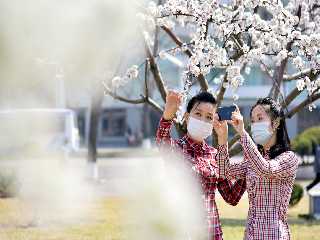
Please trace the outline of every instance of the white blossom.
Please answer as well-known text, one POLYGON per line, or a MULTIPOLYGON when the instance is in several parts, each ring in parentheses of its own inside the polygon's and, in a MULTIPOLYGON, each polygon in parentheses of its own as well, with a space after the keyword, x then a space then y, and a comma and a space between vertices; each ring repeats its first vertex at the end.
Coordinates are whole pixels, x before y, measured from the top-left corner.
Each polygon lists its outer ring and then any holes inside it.
POLYGON ((248 76, 251 72, 251 67, 250 66, 246 66, 245 68, 245 72, 248 76))
POLYGON ((233 100, 235 101, 239 100, 239 95, 235 94, 233 96, 233 100))
POLYGON ((123 78, 119 77, 121 76, 117 76, 113 78, 112 81, 112 87, 115 88, 119 88, 123 83, 123 78))
POLYGON ((161 59, 165 59, 167 55, 167 53, 166 52, 162 50, 162 51, 159 52, 159 56, 161 59))
POLYGON ((297 80, 297 81, 296 85, 298 90, 301 91, 305 88, 305 83, 304 79, 301 79, 297 80))
POLYGON ((302 58, 299 56, 298 56, 293 59, 293 63, 298 69, 302 69, 304 64, 302 58))
MULTIPOLYGON (((153 1, 148 3, 144 12, 138 16, 146 23, 147 28, 144 34, 148 44, 153 45, 154 25, 165 26, 173 31, 177 30, 176 34, 184 43, 175 50, 160 49, 159 55, 160 59, 179 59, 173 55, 184 54, 188 49, 192 56, 181 66, 194 76, 205 75, 216 69, 225 69, 228 81, 224 83, 224 87, 236 89, 243 84, 244 78, 241 74, 241 69, 244 68, 244 74, 249 75, 254 64, 259 64, 261 69, 272 75, 275 68, 288 58, 288 65, 293 65, 299 72, 311 68, 314 75, 320 71, 320 8, 315 7, 320 4, 319 0, 288 0, 284 5, 282 1, 250 0, 229 0, 225 1, 215 0, 167 0, 158 5, 153 1), (268 12, 268 18, 255 11, 257 6, 268 12), (300 18, 296 15, 300 11, 300 18), (206 27, 209 20, 210 25, 206 27), (262 62, 267 64, 260 64, 262 62)), ((320 86, 320 80, 311 81, 308 77, 296 81, 297 88, 301 91, 305 88, 310 95, 320 86)), ((221 84, 221 77, 213 79, 215 84, 221 84)), ((137 71, 132 70, 128 76, 137 76, 137 71)), ((125 77, 121 82, 127 81, 125 77)), ((186 80, 183 84, 188 84, 186 80)))
POLYGON ((138 67, 137 65, 133 65, 132 67, 127 70, 127 77, 130 79, 136 79, 138 76, 139 72, 138 67))

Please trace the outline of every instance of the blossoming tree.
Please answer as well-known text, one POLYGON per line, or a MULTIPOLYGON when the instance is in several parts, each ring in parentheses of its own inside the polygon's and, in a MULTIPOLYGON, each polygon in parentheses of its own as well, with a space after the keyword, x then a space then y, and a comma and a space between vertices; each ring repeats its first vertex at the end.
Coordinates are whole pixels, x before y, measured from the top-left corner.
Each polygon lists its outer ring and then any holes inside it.
MULTIPOLYGON (((219 86, 214 93, 219 106, 223 100, 226 90, 231 87, 235 101, 238 97, 236 93, 238 88, 246 82, 245 74, 249 73, 251 67, 258 66, 261 70, 270 80, 270 96, 278 100, 282 107, 286 109, 285 117, 290 118, 307 106, 311 110, 315 107, 314 103, 320 96, 320 0, 290 0, 284 1, 274 0, 167 0, 167 1, 149 2, 147 6, 143 7, 139 16, 144 23, 142 33, 145 46, 146 56, 143 64, 131 66, 126 73, 114 77, 110 83, 104 83, 105 93, 119 100, 134 104, 149 104, 158 111, 162 112, 162 106, 155 101, 149 93, 148 82, 148 72, 152 75, 156 88, 164 102, 168 90, 159 65, 160 59, 170 59, 180 54, 187 57, 182 76, 184 82, 183 95, 185 101, 191 86, 198 85, 203 91, 209 91, 209 84, 206 76, 212 71, 218 69, 223 73, 214 83, 219 86), (116 89, 120 88, 143 72, 145 79, 145 90, 140 99, 131 100, 116 93, 116 89), (169 49, 159 49, 159 34, 162 30, 176 46, 169 49), (295 82, 294 88, 284 97, 282 93, 284 83, 295 82), (181 39, 181 32, 188 35, 187 41, 181 39), (303 100, 299 103, 292 104, 298 97, 303 100)), ((176 124, 177 129, 181 129, 181 112, 177 115, 176 124)), ((235 136, 230 142, 231 147, 236 141, 239 136, 235 136)))

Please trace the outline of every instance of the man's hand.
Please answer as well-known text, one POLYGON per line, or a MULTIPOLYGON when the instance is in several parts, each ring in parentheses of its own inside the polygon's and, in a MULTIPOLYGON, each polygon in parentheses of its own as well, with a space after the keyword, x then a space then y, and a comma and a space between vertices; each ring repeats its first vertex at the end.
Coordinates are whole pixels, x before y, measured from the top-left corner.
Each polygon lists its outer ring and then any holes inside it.
POLYGON ((173 91, 169 91, 166 98, 166 102, 164 111, 163 116, 165 120, 171 120, 175 117, 176 113, 177 112, 182 101, 182 95, 179 93, 173 91))

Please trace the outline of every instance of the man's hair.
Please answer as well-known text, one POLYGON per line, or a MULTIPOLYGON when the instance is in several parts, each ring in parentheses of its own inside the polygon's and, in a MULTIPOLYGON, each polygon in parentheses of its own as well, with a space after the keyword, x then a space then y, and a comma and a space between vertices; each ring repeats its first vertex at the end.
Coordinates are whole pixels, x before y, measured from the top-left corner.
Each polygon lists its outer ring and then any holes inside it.
POLYGON ((204 92, 201 92, 191 98, 187 105, 187 109, 186 109, 189 114, 192 110, 196 104, 205 103, 210 103, 214 105, 216 104, 216 100, 214 96, 211 93, 203 91, 204 92))

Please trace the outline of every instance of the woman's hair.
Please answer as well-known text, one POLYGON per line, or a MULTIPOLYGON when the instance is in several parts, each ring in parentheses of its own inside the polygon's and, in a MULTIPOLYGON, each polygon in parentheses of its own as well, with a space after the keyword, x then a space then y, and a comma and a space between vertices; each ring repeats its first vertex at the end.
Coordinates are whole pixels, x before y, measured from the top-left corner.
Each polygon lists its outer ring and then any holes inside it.
MULTIPOLYGON (((276 144, 270 148, 269 157, 272 159, 284 152, 291 150, 290 145, 290 140, 288 134, 285 120, 284 113, 281 107, 276 101, 269 97, 265 97, 267 98, 260 98, 252 108, 251 107, 250 117, 252 117, 252 112, 255 107, 259 105, 265 106, 265 108, 264 108, 266 112, 270 117, 272 122, 277 119, 281 120, 280 121, 279 125, 276 131, 277 131, 276 136, 276 144)), ((258 145, 258 148, 261 153, 263 149, 262 145, 258 145)))
POLYGON ((187 105, 187 109, 186 109, 188 113, 190 113, 194 106, 197 104, 199 105, 201 103, 210 103, 214 105, 216 104, 216 100, 214 96, 211 93, 203 91, 204 92, 201 92, 191 98, 187 105))

